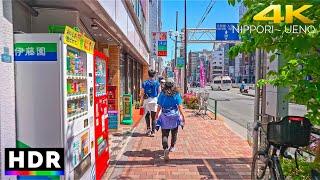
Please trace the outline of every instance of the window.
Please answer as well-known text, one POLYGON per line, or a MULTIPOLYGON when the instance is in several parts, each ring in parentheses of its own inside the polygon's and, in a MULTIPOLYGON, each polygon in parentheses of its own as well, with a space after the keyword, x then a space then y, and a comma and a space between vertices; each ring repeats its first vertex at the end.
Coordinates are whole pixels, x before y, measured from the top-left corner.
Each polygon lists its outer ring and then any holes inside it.
POLYGON ((214 83, 216 84, 220 84, 221 82, 221 80, 215 80, 214 83))

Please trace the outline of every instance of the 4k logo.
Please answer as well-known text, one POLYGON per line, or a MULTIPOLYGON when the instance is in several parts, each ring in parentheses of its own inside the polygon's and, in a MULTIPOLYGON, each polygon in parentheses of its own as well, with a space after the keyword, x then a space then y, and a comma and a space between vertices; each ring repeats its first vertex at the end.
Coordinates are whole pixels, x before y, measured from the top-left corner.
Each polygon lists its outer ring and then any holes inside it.
POLYGON ((311 5, 304 5, 299 8, 294 10, 293 7, 293 5, 285 5, 285 17, 281 16, 281 5, 271 5, 266 8, 254 16, 253 19, 257 21, 272 21, 275 23, 280 23, 284 21, 285 22, 289 24, 292 24, 293 22, 293 18, 299 19, 302 22, 306 24, 312 24, 315 22, 314 21, 309 19, 309 18, 302 15, 302 12, 313 6, 311 5), (273 10, 273 17, 271 16, 267 16, 268 13, 272 12, 273 10))

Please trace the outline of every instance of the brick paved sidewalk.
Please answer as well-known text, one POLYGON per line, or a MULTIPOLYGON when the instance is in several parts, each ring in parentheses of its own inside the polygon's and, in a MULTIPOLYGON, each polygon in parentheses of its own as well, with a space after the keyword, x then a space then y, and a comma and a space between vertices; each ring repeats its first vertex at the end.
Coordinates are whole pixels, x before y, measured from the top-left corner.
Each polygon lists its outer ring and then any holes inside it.
POLYGON ((141 121, 132 136, 121 158, 116 164, 110 179, 250 179, 250 172, 251 150, 247 143, 227 128, 222 121, 214 120, 204 120, 203 118, 195 116, 192 112, 187 111, 186 125, 183 131, 180 127, 178 134, 178 139, 175 152, 170 153, 170 159, 167 163, 163 159, 163 152, 161 144, 161 131, 157 132, 155 137, 147 137, 144 135, 145 131, 145 122, 141 121))

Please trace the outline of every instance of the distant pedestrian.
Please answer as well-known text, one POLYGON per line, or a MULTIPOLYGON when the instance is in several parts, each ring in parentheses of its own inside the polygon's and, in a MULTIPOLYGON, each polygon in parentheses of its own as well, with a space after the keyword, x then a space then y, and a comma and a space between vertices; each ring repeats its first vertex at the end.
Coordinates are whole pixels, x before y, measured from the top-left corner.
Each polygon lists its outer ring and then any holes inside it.
POLYGON ((148 73, 149 79, 143 82, 142 87, 142 92, 141 96, 140 103, 143 107, 146 113, 145 117, 147 128, 146 134, 153 137, 155 132, 155 124, 156 126, 155 117, 157 108, 157 104, 158 96, 160 92, 160 84, 157 79, 155 79, 156 72, 153 70, 149 70, 148 73), (151 117, 151 123, 150 120, 150 115, 151 117), (150 126, 150 122, 151 124, 151 129, 150 126))
POLYGON ((162 92, 165 86, 165 81, 166 83, 165 79, 162 79, 160 82, 161 90, 162 92))
POLYGON ((245 89, 246 83, 245 85, 245 81, 242 81, 241 85, 240 83, 240 87, 239 90, 240 88, 240 93, 243 93, 245 89))
POLYGON ((160 76, 159 79, 161 90, 161 92, 164 87, 165 80, 164 77, 160 76))
POLYGON ((162 135, 162 144, 164 151, 164 159, 167 160, 169 159, 169 152, 174 151, 177 138, 178 129, 179 125, 183 127, 185 122, 185 118, 184 113, 182 106, 182 100, 181 95, 176 87, 173 78, 168 78, 170 79, 166 79, 165 85, 163 90, 160 94, 158 100, 158 107, 156 116, 158 120, 157 121, 157 129, 161 127, 162 135), (168 144, 168 138, 171 130, 171 143, 169 148, 168 144))

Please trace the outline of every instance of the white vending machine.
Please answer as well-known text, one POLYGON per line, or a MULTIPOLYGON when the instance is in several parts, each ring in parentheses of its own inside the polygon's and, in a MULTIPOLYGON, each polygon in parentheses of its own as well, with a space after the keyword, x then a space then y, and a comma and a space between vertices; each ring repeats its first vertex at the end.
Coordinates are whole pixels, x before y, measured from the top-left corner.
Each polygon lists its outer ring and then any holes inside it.
MULTIPOLYGON (((64 148, 65 168, 65 175, 57 178, 70 180, 77 179, 89 180, 95 178, 94 119, 94 99, 93 88, 94 84, 93 79, 94 70, 93 65, 93 54, 94 42, 83 36, 73 36, 69 34, 18 34, 14 35, 14 39, 16 84, 17 140, 17 147, 46 148, 64 148)), ((78 32, 69 31, 77 35, 78 32)))

